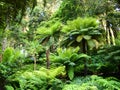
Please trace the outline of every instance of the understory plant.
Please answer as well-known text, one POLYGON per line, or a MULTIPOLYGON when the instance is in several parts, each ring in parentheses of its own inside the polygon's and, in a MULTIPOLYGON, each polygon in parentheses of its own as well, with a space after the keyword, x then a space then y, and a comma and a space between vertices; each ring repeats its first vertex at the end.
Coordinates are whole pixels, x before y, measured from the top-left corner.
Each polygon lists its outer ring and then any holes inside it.
POLYGON ((22 58, 23 58, 22 55, 19 50, 15 49, 11 48, 13 47, 8 47, 8 49, 7 47, 3 53, 2 58, 2 60, 0 64, 0 79, 1 83, 0 81, 0 87, 3 87, 3 83, 4 85, 6 83, 6 79, 11 75, 15 73, 17 71, 21 69, 23 61, 22 58))
POLYGON ((120 84, 119 80, 113 77, 111 77, 105 78, 105 79, 96 75, 91 75, 93 76, 82 77, 78 77, 73 80, 70 84, 66 84, 63 88, 62 90, 120 90, 120 84))
MULTIPOLYGON (((40 70, 34 71, 19 71, 12 75, 7 79, 7 82, 5 88, 8 90, 10 89, 7 89, 8 87, 13 88, 16 90, 29 90, 27 89, 34 90, 49 90, 47 89, 52 88, 52 84, 56 82, 57 83, 58 81, 56 77, 59 77, 60 74, 61 76, 65 74, 65 67, 63 66, 59 66, 61 67, 54 68, 49 70, 45 68, 41 67, 43 68, 40 68, 40 70)), ((61 82, 60 79, 59 82, 61 82)))
POLYGON ((99 50, 98 50, 97 54, 100 55, 105 56, 103 58, 105 63, 103 68, 101 68, 101 72, 108 73, 120 73, 120 55, 119 57, 120 53, 120 46, 116 46, 118 45, 114 46, 111 46, 103 48, 99 50), (104 71, 106 70, 109 72, 104 71))
POLYGON ((74 77, 74 70, 76 66, 78 66, 82 65, 81 60, 82 62, 83 58, 89 59, 91 57, 87 55, 82 53, 79 54, 78 51, 79 53, 79 47, 75 48, 71 47, 67 48, 63 48, 65 49, 59 48, 57 48, 57 53, 55 54, 51 54, 51 56, 50 57, 52 62, 63 65, 66 67, 66 71, 67 75, 71 81, 74 77))

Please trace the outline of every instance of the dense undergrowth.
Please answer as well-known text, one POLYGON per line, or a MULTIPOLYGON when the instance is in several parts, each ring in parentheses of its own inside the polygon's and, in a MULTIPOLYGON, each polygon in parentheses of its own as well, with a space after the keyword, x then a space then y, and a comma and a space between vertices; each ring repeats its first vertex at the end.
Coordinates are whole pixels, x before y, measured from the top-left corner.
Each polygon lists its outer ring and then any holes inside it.
POLYGON ((70 48, 63 50, 60 47, 57 51, 56 54, 51 53, 50 57, 51 59, 50 69, 46 69, 46 65, 41 63, 43 61, 44 63, 44 57, 42 57, 42 61, 39 58, 37 61, 37 68, 34 72, 34 65, 34 61, 30 61, 29 65, 28 63, 29 57, 23 58, 19 52, 18 50, 13 50, 15 49, 11 48, 6 49, 3 55, 3 59, 1 63, 0 64, 0 78, 1 82, 0 84, 2 88, 3 86, 5 90, 57 90, 106 90, 120 90, 119 73, 120 73, 119 68, 119 59, 117 58, 117 62, 115 57, 120 57, 119 56, 119 46, 115 46, 111 47, 100 49, 96 52, 93 53, 92 56, 84 54, 79 54, 77 53, 79 49, 79 48, 73 49, 75 48, 70 48), (88 58, 87 64, 88 70, 87 68, 88 75, 84 77, 84 66, 83 61, 84 63, 84 58, 88 58), (21 60, 25 60, 23 62, 19 61, 21 60), (18 52, 19 53, 14 53, 14 52, 18 52), (109 52, 109 53, 106 52, 110 51, 109 52))
MULTIPOLYGON (((2 39, 8 43, 4 49, 5 50, 0 49, 0 90, 120 90, 120 45, 119 24, 120 20, 119 19, 119 12, 115 11, 113 6, 117 4, 110 5, 113 3, 112 0, 80 0, 64 0, 61 4, 59 9, 53 15, 51 14, 52 17, 47 16, 51 13, 46 11, 45 4, 50 0, 44 0, 44 9, 39 9, 40 7, 33 9, 33 12, 27 12, 25 17, 19 22, 12 22, 8 24, 10 30, 7 30, 3 32, 0 32, 2 39)), ((4 47, 4 44, 0 43, 0 48, 4 47)), ((19 14, 18 17, 19 20, 19 14)))

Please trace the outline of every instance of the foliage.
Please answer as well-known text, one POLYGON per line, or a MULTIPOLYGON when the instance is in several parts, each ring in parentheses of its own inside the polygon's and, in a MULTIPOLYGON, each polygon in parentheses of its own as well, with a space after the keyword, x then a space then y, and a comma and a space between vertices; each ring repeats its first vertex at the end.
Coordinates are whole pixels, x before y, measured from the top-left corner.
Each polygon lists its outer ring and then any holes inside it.
POLYGON ((81 2, 78 0, 71 0, 67 1, 69 0, 64 0, 60 6, 60 7, 56 13, 55 13, 54 17, 56 17, 60 18, 64 21, 68 21, 67 20, 72 18, 72 19, 77 17, 79 15, 78 11, 79 13, 79 4, 77 4, 81 2))
POLYGON ((70 48, 65 49, 67 48, 64 49, 60 48, 57 49, 57 55, 53 54, 52 53, 50 57, 52 62, 60 63, 61 64, 66 66, 66 71, 69 78, 71 81, 74 77, 74 68, 77 64, 79 66, 81 63, 80 62, 82 59, 83 58, 89 59, 91 57, 85 54, 80 53, 82 54, 78 54, 79 48, 80 47, 74 48, 70 47, 70 48))
POLYGON ((71 21, 67 21, 67 25, 64 27, 62 31, 66 33, 71 31, 84 29, 92 27, 96 28, 97 26, 98 28, 99 22, 96 22, 98 21, 94 18, 90 17, 82 18, 78 17, 78 18, 71 21))
POLYGON ((57 12, 53 14, 52 18, 46 15, 51 12, 46 10, 47 2, 49 2, 48 7, 56 9, 57 5, 53 8, 51 4, 59 2, 58 0, 39 0, 37 7, 33 8, 36 4, 36 0, 18 1, 18 0, 13 1, 11 0, 2 0, 0 3, 0 42, 1 40, 0 47, 1 47, 0 52, 0 89, 4 87, 4 89, 9 90, 70 90, 120 90, 120 81, 114 77, 104 78, 103 77, 111 76, 115 76, 115 77, 119 78, 120 70, 120 40, 119 33, 118 33, 120 25, 119 26, 120 21, 119 16, 120 18, 120 12, 116 9, 119 9, 119 0, 62 0, 62 4, 57 12), (105 45, 108 35, 111 42, 113 37, 115 35, 116 45, 115 46, 105 45), (3 53, 2 51, 2 45, 6 44, 10 47, 7 47, 3 53), (45 67, 46 61, 48 66, 51 65, 47 70, 45 67), (44 2, 44 6, 40 6, 40 2, 44 2), (27 52, 27 57, 25 57, 25 52, 27 52), (4 44, 4 38, 7 40, 4 44), (88 74, 91 76, 82 76, 88 74), (30 63, 34 61, 34 65, 30 63), (102 77, 100 77, 96 75, 101 75, 102 77), (33 72, 33 67, 35 68, 33 72))
POLYGON ((35 71, 29 72, 31 71, 26 71, 22 72, 21 70, 21 72, 19 71, 12 75, 6 80, 8 80, 7 84, 12 86, 13 87, 15 88, 13 89, 18 89, 23 90, 28 89, 37 90, 41 89, 42 90, 46 90, 48 87, 49 83, 52 84, 50 83, 52 79, 55 79, 55 77, 61 75, 63 72, 64 74, 64 68, 66 68, 62 66, 57 68, 49 70, 48 70, 44 68, 40 68, 40 69, 39 71, 35 71))
POLYGON ((34 38, 39 39, 39 42, 44 45, 48 47, 49 46, 50 47, 58 41, 60 29, 61 27, 61 22, 59 20, 56 22, 57 19, 52 19, 54 20, 49 20, 51 21, 41 23, 41 24, 40 28, 39 26, 36 32, 36 37, 34 38))
POLYGON ((7 85, 5 86, 5 90, 13 90, 15 89, 11 86, 7 85))
POLYGON ((2 60, 0 64, 0 69, 1 67, 0 72, 0 81, 1 79, 0 87, 4 87, 3 86, 6 82, 6 80, 8 77, 16 72, 21 69, 22 65, 24 61, 23 60, 23 56, 20 52, 20 51, 16 49, 16 50, 10 47, 8 47, 3 53, 2 60))
MULTIPOLYGON (((88 71, 92 72, 94 74, 103 74, 103 76, 112 76, 110 75, 117 77, 118 77, 117 75, 120 71, 120 63, 119 65, 120 61, 119 56, 120 52, 119 49, 120 47, 116 45, 117 46, 110 46, 99 49, 91 52, 91 58, 89 62, 88 63, 88 71), (106 71, 107 69, 107 73, 106 71)), ((79 70, 78 67, 77 69, 79 70)))
POLYGON ((73 80, 74 81, 69 84, 65 85, 63 89, 61 90, 87 90, 85 89, 90 90, 116 90, 114 89, 119 90, 120 88, 119 84, 120 85, 119 81, 115 78, 110 77, 112 78, 107 78, 105 79, 101 77, 94 75, 90 76, 88 76, 84 78, 85 77, 76 78, 73 80))
POLYGON ((7 23, 11 21, 14 21, 16 16, 17 16, 20 12, 22 17, 26 9, 26 7, 31 6, 29 7, 34 7, 36 4, 36 0, 25 1, 23 0, 19 1, 19 0, 14 1, 10 0, 9 1, 5 0, 1 0, 3 1, 0 1, 0 11, 1 9, 0 14, 0 19, 1 17, 0 22, 0 26, 1 24, 4 28, 6 25, 5 21, 6 22, 7 20, 7 23))
POLYGON ((48 89, 51 90, 57 90, 55 89, 59 90, 63 90, 62 89, 65 84, 61 79, 55 79, 57 78, 50 80, 50 85, 52 86, 48 89))
POLYGON ((91 1, 87 0, 64 0, 61 5, 58 11, 55 13, 54 17, 56 17, 61 18, 65 23, 68 19, 69 20, 73 19, 72 20, 80 16, 80 17, 84 17, 89 16, 87 17, 93 16, 91 17, 95 16, 100 15, 104 13, 112 11, 114 9, 113 4, 114 6, 114 2, 113 1, 109 2, 108 0, 89 0, 91 1))
MULTIPOLYGON (((98 52, 99 55, 103 55, 105 57, 103 57, 105 64, 104 63, 105 67, 102 68, 102 72, 103 71, 106 69, 110 72, 119 72, 120 71, 119 68, 120 59, 119 55, 120 53, 120 49, 119 51, 120 47, 118 46, 109 46, 111 47, 107 47, 100 50, 98 52), (108 54, 108 52, 109 52, 109 53, 108 54)), ((105 73, 105 72, 104 71, 104 73, 105 73)))
POLYGON ((100 46, 105 42, 101 40, 103 39, 102 38, 104 31, 100 28, 99 27, 99 22, 97 22, 97 19, 90 17, 82 18, 78 17, 77 19, 70 21, 67 22, 67 25, 64 25, 63 30, 62 28, 62 33, 63 31, 66 35, 66 36, 62 42, 62 46, 77 46, 79 45, 81 49, 83 49, 87 48, 87 50, 85 51, 92 50, 94 48, 98 48, 100 46), (83 45, 83 44, 87 44, 88 45, 83 45))
POLYGON ((0 62, 1 71, 0 69, 1 76, 6 77, 7 77, 17 71, 15 70, 19 68, 18 67, 20 68, 23 62, 22 59, 22 54, 20 54, 20 51, 16 50, 15 50, 12 48, 8 47, 4 52, 3 54, 3 58, 1 64, 0 62))
POLYGON ((2 61, 3 63, 7 62, 5 63, 11 63, 16 61, 14 60, 17 60, 20 56, 20 52, 16 50, 16 52, 13 48, 9 47, 4 51, 3 55, 3 59, 2 61))

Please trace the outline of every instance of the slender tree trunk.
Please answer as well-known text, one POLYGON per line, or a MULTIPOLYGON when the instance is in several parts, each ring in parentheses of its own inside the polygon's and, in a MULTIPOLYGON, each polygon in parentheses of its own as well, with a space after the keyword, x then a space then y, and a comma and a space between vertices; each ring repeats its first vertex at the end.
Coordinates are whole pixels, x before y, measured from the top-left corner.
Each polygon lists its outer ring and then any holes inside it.
MULTIPOLYGON (((111 44, 110 35, 110 31, 107 24, 108 24, 106 20, 104 18, 101 22, 103 28, 104 28, 106 35, 106 40, 107 44, 111 45, 109 44, 111 44)), ((106 16, 106 13, 104 13, 103 16, 106 16)))
POLYGON ((50 61, 49 57, 50 51, 48 48, 46 51, 46 58, 47 66, 46 64, 47 69, 50 69, 50 61))
MULTIPOLYGON (((3 53, 4 51, 7 47, 8 43, 7 40, 7 36, 6 34, 3 38, 2 45, 2 49, 3 53)), ((4 33, 6 33, 9 28, 9 23, 4 30, 4 33)))
MULTIPOLYGON (((82 41, 83 49, 84 50, 82 50, 85 55, 87 52, 87 48, 86 41, 84 38, 82 41)), ((87 73, 87 61, 88 60, 84 59, 84 74, 86 77, 87 73)))
POLYGON ((37 61, 36 58, 35 54, 33 55, 34 61, 34 70, 36 70, 36 64, 37 66, 36 61, 37 61))
POLYGON ((2 46, 2 50, 4 53, 4 51, 7 47, 7 38, 5 37, 3 39, 2 46))
MULTIPOLYGON (((9 30, 10 25, 10 21, 9 17, 10 19, 9 15, 10 14, 6 15, 6 26, 4 30, 4 32, 5 34, 7 30, 9 30)), ((4 53, 4 51, 7 47, 7 36, 6 34, 3 38, 2 46, 2 50, 4 53)), ((9 13, 9 8, 7 10, 9 13)))
POLYGON ((0 54, 0 62, 2 62, 2 54, 0 54))
POLYGON ((110 33, 108 29, 107 32, 107 41, 109 45, 111 44, 110 37, 110 33))
POLYGON ((112 42, 113 45, 115 45, 115 38, 112 28, 110 26, 110 31, 112 42))

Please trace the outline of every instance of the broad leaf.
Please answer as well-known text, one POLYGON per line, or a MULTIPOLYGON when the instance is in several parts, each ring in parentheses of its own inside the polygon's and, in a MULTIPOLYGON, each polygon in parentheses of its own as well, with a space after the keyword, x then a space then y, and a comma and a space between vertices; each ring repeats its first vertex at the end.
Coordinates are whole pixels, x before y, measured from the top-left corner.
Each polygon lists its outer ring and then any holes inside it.
POLYGON ((87 41, 87 42, 90 49, 91 50, 96 46, 94 40, 92 39, 90 40, 87 41))
POLYGON ((99 46, 99 42, 97 40, 93 39, 93 40, 95 43, 95 47, 98 48, 99 46))
POLYGON ((90 40, 92 38, 90 37, 92 36, 86 35, 82 37, 86 40, 90 40))
POLYGON ((82 38, 83 40, 83 35, 79 35, 76 39, 77 42, 81 42, 82 38))

